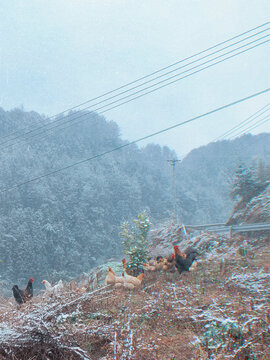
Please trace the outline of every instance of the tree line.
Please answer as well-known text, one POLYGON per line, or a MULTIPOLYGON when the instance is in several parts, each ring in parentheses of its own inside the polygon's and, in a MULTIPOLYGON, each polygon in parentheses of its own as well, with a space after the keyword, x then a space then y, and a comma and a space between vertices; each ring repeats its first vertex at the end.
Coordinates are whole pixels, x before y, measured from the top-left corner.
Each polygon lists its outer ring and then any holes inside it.
MULTIPOLYGON (((233 203, 229 196, 230 186, 226 181, 226 173, 233 177, 237 161, 233 162, 231 153, 238 147, 241 154, 242 143, 248 144, 252 141, 257 141, 251 149, 259 154, 263 151, 270 158, 269 136, 257 138, 249 137, 231 142, 218 142, 192 151, 175 169, 175 193, 172 184, 172 170, 167 160, 177 159, 176 153, 167 146, 151 144, 141 147, 134 144, 100 158, 6 192, 1 192, 0 219, 0 272, 2 280, 17 282, 24 281, 33 275, 39 285, 42 279, 49 280, 72 277, 89 270, 109 258, 123 256, 122 240, 119 235, 119 228, 121 223, 132 220, 145 210, 152 224, 152 228, 162 223, 172 221, 175 201, 180 222, 189 223, 217 222, 225 221, 232 211, 233 203)), ((76 115, 84 115, 84 121, 76 126, 49 132, 40 137, 24 136, 19 144, 9 145, 19 141, 12 139, 28 130, 48 124, 50 120, 36 112, 26 112, 20 109, 5 111, 0 108, 0 159, 1 163, 0 182, 0 191, 17 184, 127 143, 121 136, 120 129, 116 123, 94 113, 81 113, 76 115)), ((246 164, 252 157, 252 152, 244 151, 242 156, 246 164)), ((234 196, 242 196, 240 192, 234 196)))

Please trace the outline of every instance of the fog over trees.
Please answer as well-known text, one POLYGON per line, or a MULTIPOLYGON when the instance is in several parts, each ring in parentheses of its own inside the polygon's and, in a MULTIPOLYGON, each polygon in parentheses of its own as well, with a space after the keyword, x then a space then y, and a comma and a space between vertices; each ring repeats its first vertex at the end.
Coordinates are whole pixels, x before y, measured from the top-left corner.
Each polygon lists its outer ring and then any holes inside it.
POLYGON ((7 112, 0 108, 0 133, 1 163, 0 184, 1 196, 0 219, 0 261, 1 279, 9 281, 24 281, 32 275, 39 284, 43 278, 75 276, 103 262, 108 258, 122 256, 123 251, 119 234, 119 227, 122 221, 132 219, 145 209, 150 219, 153 227, 172 220, 175 202, 180 223, 225 222, 232 211, 233 203, 229 195, 235 171, 240 161, 249 165, 261 158, 265 161, 270 161, 270 134, 264 134, 255 136, 247 135, 233 141, 222 141, 194 150, 180 163, 176 165, 175 194, 172 185, 172 169, 167 160, 178 158, 172 149, 154 144, 141 147, 134 144, 99 158, 5 192, 1 191, 15 185, 125 144, 125 140, 121 138, 117 124, 93 113, 85 114, 85 121, 77 125, 33 137, 35 132, 27 134, 23 143, 21 138, 6 142, 21 134, 23 129, 32 129, 46 124, 50 121, 39 114, 16 109, 7 112))

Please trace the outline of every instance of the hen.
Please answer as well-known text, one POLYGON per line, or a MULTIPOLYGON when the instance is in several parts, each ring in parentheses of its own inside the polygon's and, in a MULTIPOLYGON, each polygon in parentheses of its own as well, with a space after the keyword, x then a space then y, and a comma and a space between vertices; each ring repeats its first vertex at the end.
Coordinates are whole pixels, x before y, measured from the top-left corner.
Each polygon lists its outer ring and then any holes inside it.
POLYGON ((135 289, 135 286, 131 283, 125 282, 123 283, 116 283, 115 286, 117 288, 123 288, 131 290, 135 289))
POLYGON ((164 262, 164 258, 161 256, 157 256, 156 261, 155 267, 156 271, 159 271, 163 269, 164 262))
POLYGON ((107 285, 113 285, 118 283, 122 284, 124 281, 123 277, 118 277, 111 268, 110 266, 108 269, 108 273, 105 279, 106 286, 107 285))
POLYGON ((142 273, 136 277, 131 276, 126 274, 124 274, 124 279, 125 277, 126 283, 128 283, 134 285, 134 287, 137 287, 141 285, 144 275, 144 273, 142 273))
POLYGON ((157 256, 156 260, 151 260, 147 263, 144 263, 143 265, 146 271, 159 271, 163 269, 165 259, 161 256, 157 256))
POLYGON ((156 269, 155 264, 152 263, 151 265, 150 262, 148 263, 143 263, 143 264, 145 271, 149 271, 152 272, 156 271, 156 269))
POLYGON ((196 260, 198 253, 196 250, 192 250, 192 249, 187 252, 187 254, 181 253, 178 246, 174 246, 175 258, 175 266, 180 274, 185 271, 189 271, 190 268, 194 260, 196 260))
POLYGON ((164 259, 163 267, 163 271, 168 272, 175 272, 175 254, 173 254, 169 256, 164 259))
POLYGON ((123 268, 123 275, 124 281, 125 283, 129 283, 133 285, 135 286, 133 287, 137 287, 141 285, 144 275, 143 273, 142 273, 136 277, 132 276, 127 274, 126 269, 126 259, 124 259, 122 260, 123 268))
POLYGON ((16 302, 21 305, 21 304, 25 302, 23 300, 21 294, 17 285, 15 285, 12 287, 13 295, 14 297, 16 302))
POLYGON ((20 288, 16 285, 15 285, 12 287, 13 295, 17 303, 21 304, 29 300, 33 297, 33 285, 34 279, 31 277, 28 282, 27 286, 24 290, 18 289, 20 288))
POLYGON ((56 295, 61 292, 62 288, 63 290, 64 285, 62 280, 59 280, 59 282, 53 286, 46 280, 43 280, 42 283, 44 284, 46 291, 46 292, 50 293, 54 293, 52 294, 56 295))

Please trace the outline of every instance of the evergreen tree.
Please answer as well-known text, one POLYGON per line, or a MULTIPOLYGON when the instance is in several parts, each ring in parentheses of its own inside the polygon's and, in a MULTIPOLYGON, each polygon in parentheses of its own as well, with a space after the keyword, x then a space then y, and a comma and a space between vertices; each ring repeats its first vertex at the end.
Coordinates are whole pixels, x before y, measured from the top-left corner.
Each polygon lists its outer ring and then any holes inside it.
POLYGON ((258 159, 256 167, 256 171, 255 175, 256 179, 258 192, 260 193, 265 190, 266 186, 269 184, 270 180, 270 170, 269 163, 267 166, 265 163, 262 159, 258 159))
POLYGON ((252 198, 253 188, 254 187, 253 174, 251 170, 246 167, 242 164, 240 164, 237 169, 235 173, 235 177, 232 188, 231 195, 232 199, 236 200, 239 196, 240 197, 242 201, 246 203, 252 198))
POLYGON ((120 225, 121 230, 119 234, 123 241, 124 252, 129 258, 127 265, 127 271, 134 276, 138 275, 144 271, 143 263, 145 263, 147 259, 148 255, 147 247, 148 245, 148 235, 150 228, 150 222, 146 212, 143 212, 138 215, 138 218, 133 220, 134 225, 130 228, 129 222, 124 222, 120 225))
POLYGON ((246 203, 250 201, 254 197, 260 194, 266 187, 269 182, 269 179, 264 169, 264 165, 260 162, 258 162, 257 166, 252 166, 249 168, 240 163, 235 173, 235 178, 232 187, 231 196, 234 200, 240 197, 243 202, 246 203))

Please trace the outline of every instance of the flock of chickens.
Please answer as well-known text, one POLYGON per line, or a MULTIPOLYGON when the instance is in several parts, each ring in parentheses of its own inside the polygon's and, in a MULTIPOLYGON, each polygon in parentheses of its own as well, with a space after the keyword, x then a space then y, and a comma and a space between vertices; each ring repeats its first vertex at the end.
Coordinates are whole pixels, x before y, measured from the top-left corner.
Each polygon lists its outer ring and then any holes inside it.
MULTIPOLYGON (((180 250, 178 246, 174 246, 174 253, 167 257, 157 256, 156 260, 151 260, 147 263, 143 264, 145 271, 155 271, 174 272, 177 270, 180 274, 185 271, 189 271, 198 254, 197 250, 191 249, 184 252, 183 254, 180 250)), ((141 285, 144 275, 142 272, 138 277, 132 276, 127 273, 127 263, 125 259, 122 260, 123 266, 123 272, 121 277, 117 276, 111 268, 110 266, 105 281, 106 285, 113 285, 117 288, 125 288, 131 290, 137 288, 141 285)), ((16 285, 12 286, 13 295, 16 302, 20 305, 30 300, 33 296, 33 284, 34 280, 31 276, 26 287, 23 291, 16 285)), ((46 280, 41 281, 45 285, 46 292, 55 295, 59 294, 62 290, 64 286, 62 280, 53 286, 46 280)))
MULTIPOLYGON (((14 298, 16 302, 20 305, 26 302, 32 298, 33 296, 33 285, 34 279, 31 277, 28 282, 27 287, 23 290, 19 289, 18 285, 14 285, 12 288, 14 298)), ((63 281, 61 280, 56 284, 53 286, 46 280, 41 281, 44 285, 47 293, 50 293, 56 295, 63 289, 64 285, 63 281)))
MULTIPOLYGON (((199 254, 196 250, 192 249, 187 250, 184 254, 181 252, 178 246, 174 246, 174 253, 165 258, 161 256, 157 256, 156 260, 150 260, 148 263, 144 264, 143 263, 145 271, 155 271, 174 272, 177 270, 180 274, 185 271, 189 271, 194 261, 199 254)), ((118 277, 110 267, 108 269, 108 273, 105 280, 106 285, 114 285, 117 289, 122 287, 131 290, 136 288, 140 286, 144 277, 144 273, 142 273, 137 277, 129 275, 127 272, 127 264, 125 259, 122 260, 123 266, 123 271, 122 276, 118 277)))

